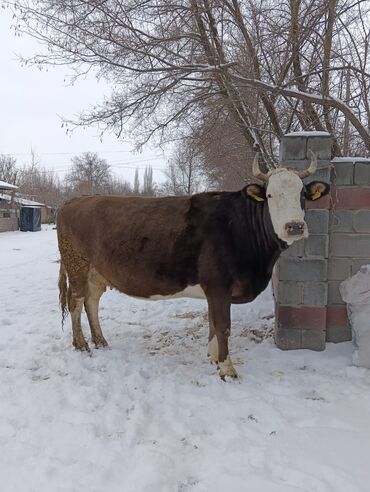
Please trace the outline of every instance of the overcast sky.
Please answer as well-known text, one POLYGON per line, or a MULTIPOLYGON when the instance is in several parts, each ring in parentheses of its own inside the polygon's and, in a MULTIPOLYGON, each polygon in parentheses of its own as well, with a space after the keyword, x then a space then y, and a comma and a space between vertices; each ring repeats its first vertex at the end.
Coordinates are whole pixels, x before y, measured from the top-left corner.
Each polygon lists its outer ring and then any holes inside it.
POLYGON ((166 162, 165 157, 160 150, 148 146, 140 153, 133 153, 134 142, 120 142, 113 134, 106 134, 101 143, 98 128, 76 129, 71 136, 67 136, 64 128, 61 128, 61 115, 71 118, 85 108, 102 99, 105 94, 109 94, 109 87, 103 82, 98 83, 93 77, 78 82, 72 87, 64 81, 68 68, 62 67, 51 68, 47 71, 40 71, 34 67, 21 67, 17 54, 27 55, 37 50, 37 42, 29 37, 16 38, 10 28, 12 19, 9 11, 0 9, 0 153, 13 155, 19 164, 29 162, 31 147, 41 159, 42 166, 56 170, 61 177, 70 166, 70 158, 82 152, 91 151, 96 152, 108 161, 114 173, 132 182, 136 166, 142 176, 146 165, 152 165, 156 182, 164 179, 161 170, 165 168, 166 162))

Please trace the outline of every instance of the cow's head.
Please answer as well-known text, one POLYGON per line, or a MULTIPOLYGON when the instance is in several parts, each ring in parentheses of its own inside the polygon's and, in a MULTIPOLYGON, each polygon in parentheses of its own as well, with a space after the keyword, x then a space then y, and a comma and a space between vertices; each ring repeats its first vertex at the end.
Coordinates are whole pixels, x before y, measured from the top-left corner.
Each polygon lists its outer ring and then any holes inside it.
POLYGON ((312 158, 308 169, 302 171, 298 171, 282 167, 273 170, 266 174, 262 173, 259 167, 257 153, 253 163, 253 175, 264 182, 266 186, 261 186, 257 184, 251 184, 246 187, 246 191, 247 197, 259 203, 267 202, 272 224, 276 235, 282 240, 289 244, 297 240, 308 237, 308 230, 307 225, 304 219, 304 210, 305 200, 316 200, 327 194, 330 189, 329 184, 321 181, 313 181, 308 184, 303 184, 302 180, 307 177, 315 173, 317 166, 317 161, 315 155, 311 152, 312 158))

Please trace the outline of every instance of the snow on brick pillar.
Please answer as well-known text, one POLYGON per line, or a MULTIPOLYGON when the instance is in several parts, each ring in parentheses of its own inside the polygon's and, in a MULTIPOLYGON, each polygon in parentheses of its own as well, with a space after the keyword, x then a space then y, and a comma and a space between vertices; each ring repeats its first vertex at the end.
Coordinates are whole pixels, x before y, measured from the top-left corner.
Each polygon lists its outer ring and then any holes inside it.
POLYGON ((339 284, 345 279, 355 274, 363 264, 370 264, 370 159, 348 158, 335 158, 332 162, 334 167, 332 173, 332 203, 330 213, 329 259, 328 268, 328 296, 327 317, 326 340, 330 342, 346 341, 351 339, 351 332, 347 316, 346 309, 339 292, 339 284))
MULTIPOLYGON (((316 202, 307 202, 311 207, 307 209, 306 218, 310 234, 308 239, 295 242, 281 257, 275 269, 274 279, 275 311, 276 324, 275 329, 275 342, 280 349, 295 349, 304 348, 316 350, 325 350, 328 290, 329 224, 329 196, 316 202)), ((317 157, 319 170, 304 181, 308 182, 317 179, 330 182, 330 163, 332 143, 332 136, 325 132, 298 132, 285 135, 282 140, 280 151, 280 161, 285 165, 301 170, 307 168, 309 161, 309 148, 317 157)))

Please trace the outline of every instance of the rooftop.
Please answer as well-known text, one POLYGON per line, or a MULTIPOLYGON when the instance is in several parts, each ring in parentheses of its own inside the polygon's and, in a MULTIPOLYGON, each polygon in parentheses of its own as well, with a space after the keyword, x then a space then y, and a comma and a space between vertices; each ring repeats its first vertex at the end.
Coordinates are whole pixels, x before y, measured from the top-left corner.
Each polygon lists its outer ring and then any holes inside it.
MULTIPOLYGON (((24 206, 33 207, 40 207, 45 206, 45 204, 26 199, 18 197, 14 197, 14 202, 24 206)), ((0 193, 0 199, 6 200, 7 201, 11 201, 11 195, 0 193)))
POLYGON ((14 190, 18 189, 18 187, 9 183, 5 182, 0 180, 0 190, 14 190))

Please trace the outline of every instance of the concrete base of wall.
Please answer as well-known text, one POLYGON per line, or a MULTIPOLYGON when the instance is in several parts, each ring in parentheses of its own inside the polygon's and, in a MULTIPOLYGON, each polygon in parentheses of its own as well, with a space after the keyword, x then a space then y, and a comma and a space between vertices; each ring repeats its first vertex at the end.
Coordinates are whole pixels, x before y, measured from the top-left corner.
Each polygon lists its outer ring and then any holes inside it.
POLYGON ((323 351, 325 348, 325 344, 326 338, 325 331, 299 329, 297 328, 285 328, 278 325, 275 330, 275 342, 278 348, 285 350, 308 349, 316 351, 323 351))
POLYGON ((277 304, 275 310, 276 317, 275 332, 275 341, 277 346, 283 350, 302 349, 304 348, 319 351, 325 350, 326 333, 325 335, 326 325, 326 306, 306 306, 302 305, 298 306, 287 306, 277 304))
POLYGON ((343 304, 341 305, 333 305, 327 306, 327 315, 326 338, 326 342, 332 342, 336 343, 340 342, 349 341, 352 339, 352 333, 351 328, 347 314, 346 306, 343 304))

